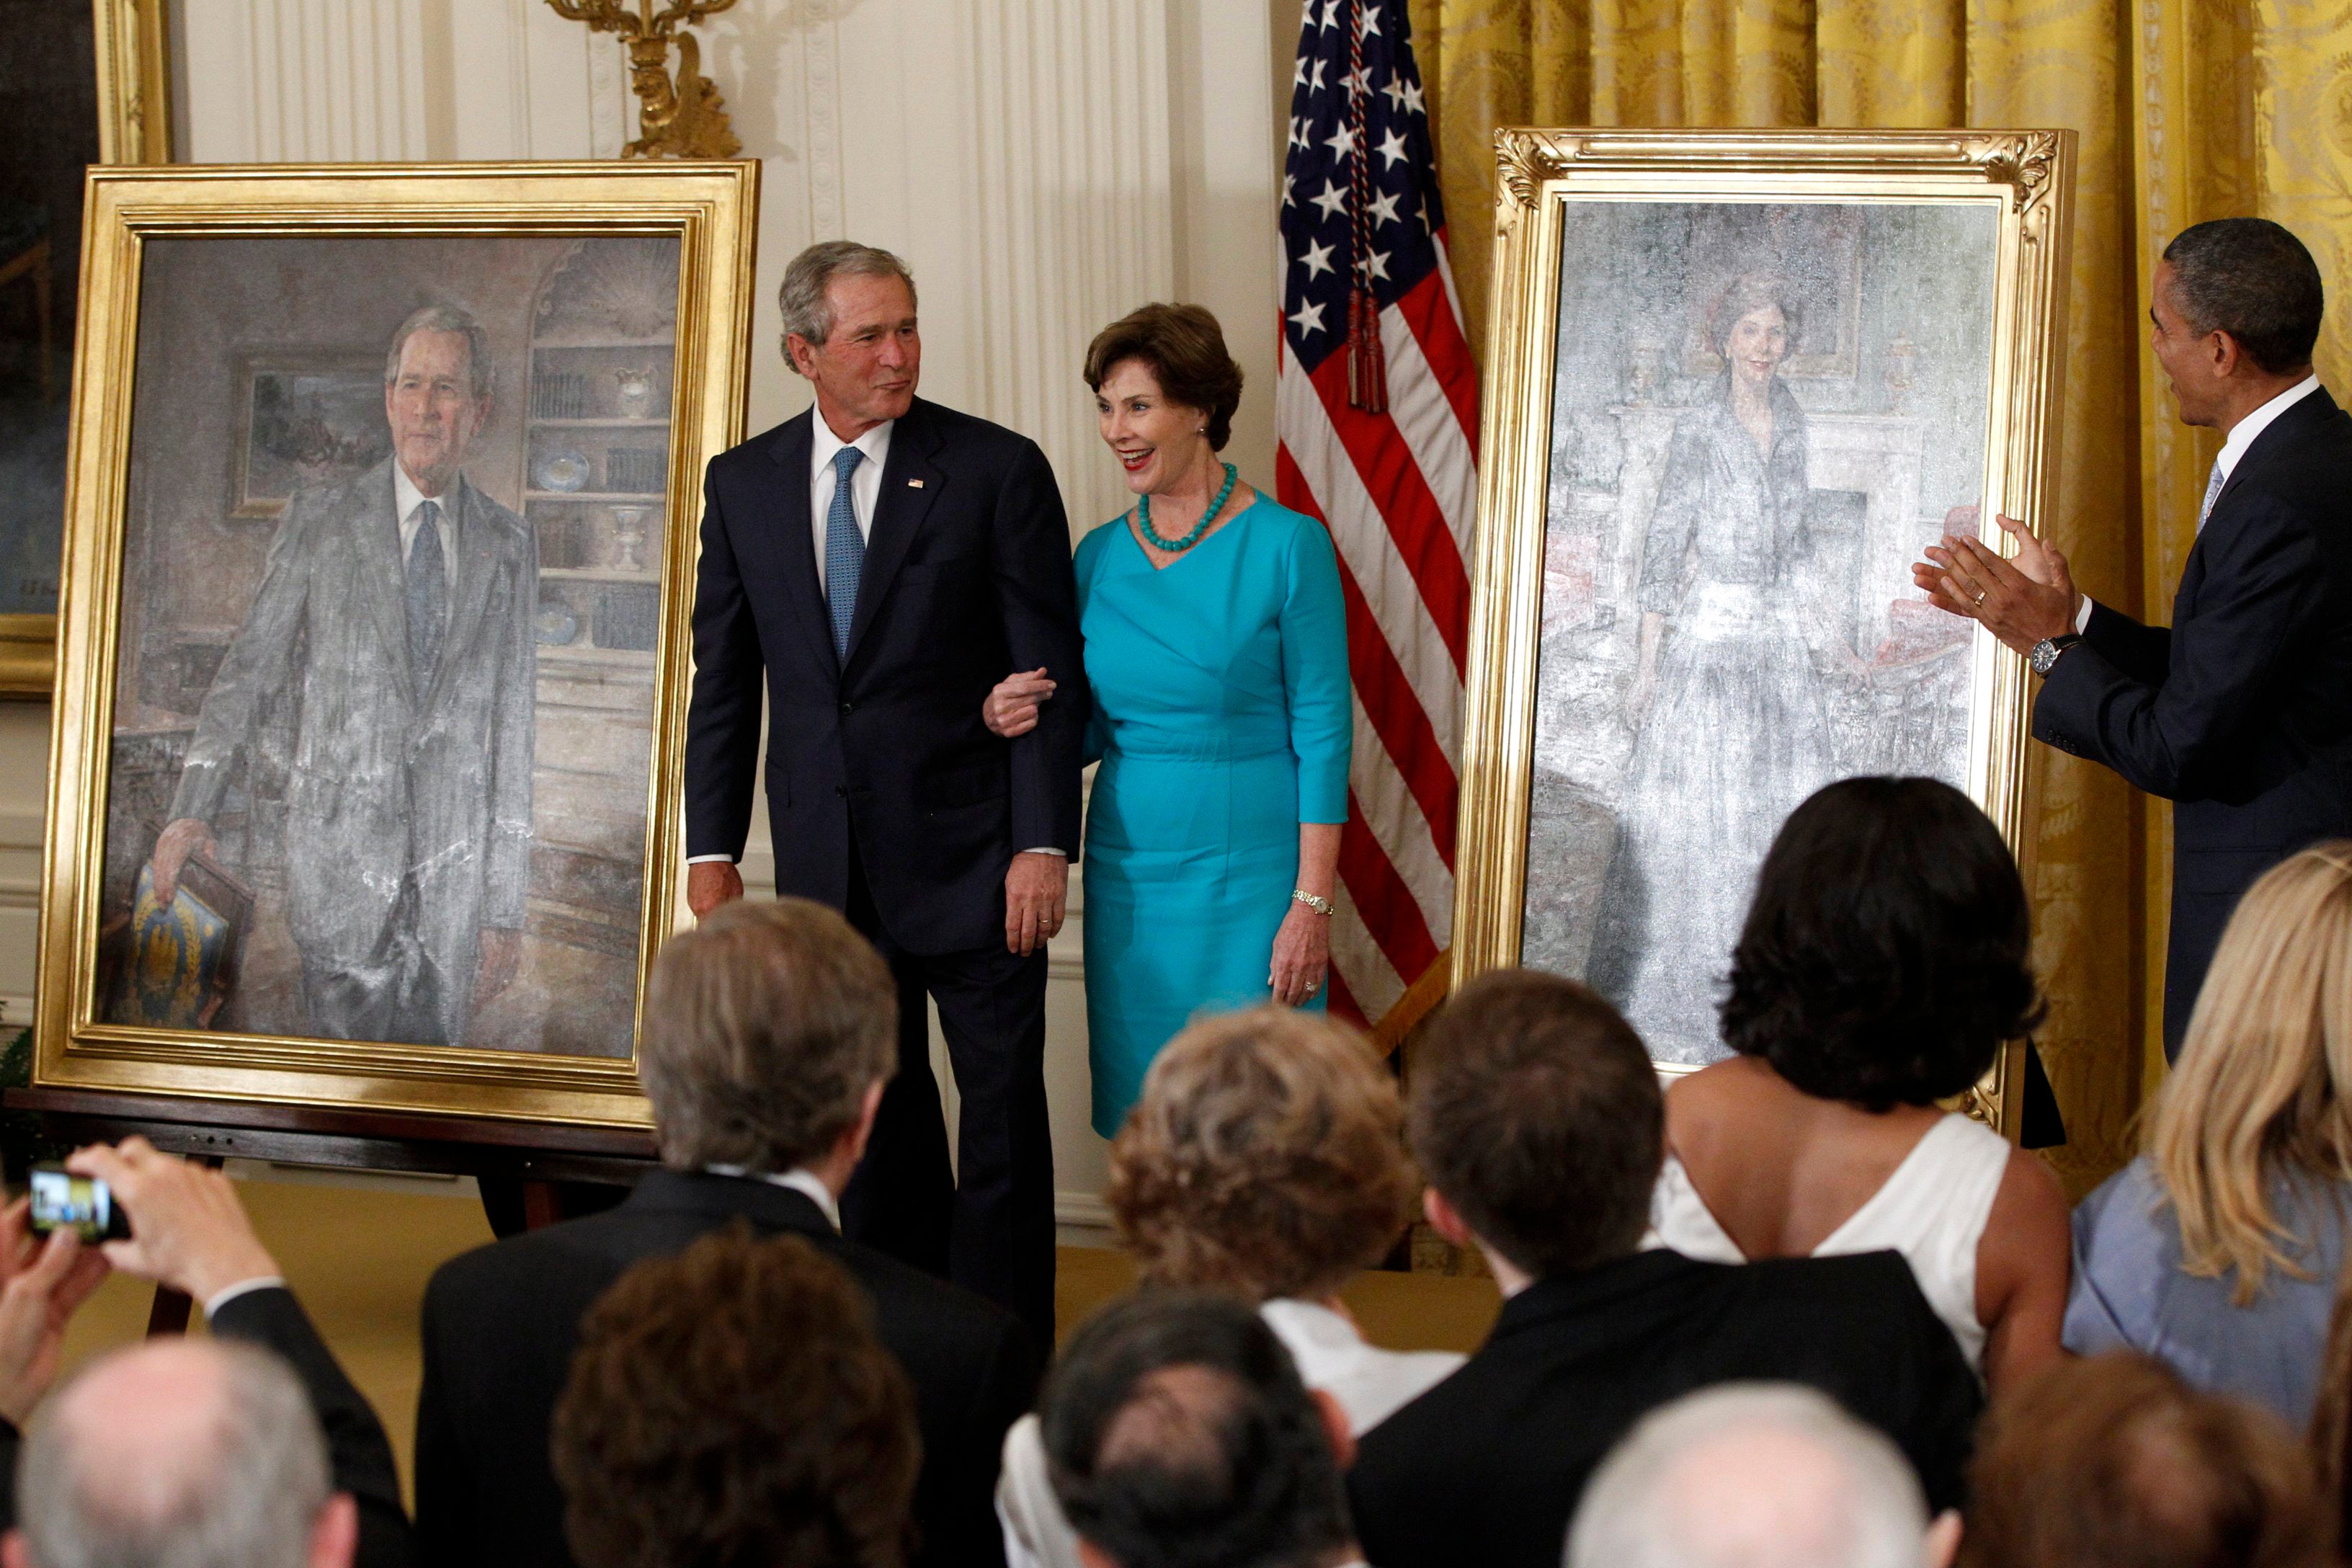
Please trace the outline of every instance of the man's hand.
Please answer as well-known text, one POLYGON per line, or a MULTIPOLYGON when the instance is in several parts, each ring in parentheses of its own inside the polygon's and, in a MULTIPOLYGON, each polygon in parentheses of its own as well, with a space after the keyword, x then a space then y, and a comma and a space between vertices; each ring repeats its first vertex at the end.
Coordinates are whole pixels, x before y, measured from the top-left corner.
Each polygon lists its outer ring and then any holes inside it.
POLYGON ((1013 857, 1005 878, 1006 938, 1008 952, 1026 956, 1061 931, 1065 920, 1068 864, 1066 857, 1026 850, 1013 857))
POLYGON ((509 928, 485 927, 479 931, 480 950, 474 1005, 478 1010, 497 997, 512 983, 518 971, 521 955, 522 932, 509 928))
POLYGON ((727 861, 700 861, 688 866, 688 900, 691 910, 698 919, 707 916, 722 904, 741 899, 744 895, 744 888, 737 865, 727 861))
POLYGON ((197 818, 176 818, 167 825, 158 837, 152 861, 153 894, 159 905, 169 906, 175 897, 179 876, 188 858, 199 851, 209 857, 216 854, 216 846, 206 822, 197 818))
POLYGON ((2003 560, 1993 549, 1976 538, 1948 533, 1924 552, 1929 560, 1913 566, 1914 582, 1939 609, 1977 621, 2005 645, 2023 655, 2042 640, 2074 632, 2080 602, 2063 556, 2015 520, 1999 515, 1996 522, 2018 542, 2015 561, 2003 560))
POLYGON ((1047 678, 1047 670, 1042 666, 1036 670, 1011 675, 993 688, 983 702, 982 716, 984 724, 992 733, 1009 740, 1034 729, 1038 721, 1041 705, 1053 698, 1057 683, 1047 678))
POLYGON ((132 1227, 131 1239, 102 1244, 106 1261, 125 1273, 179 1289, 202 1305, 230 1286, 282 1272, 256 1235, 231 1183, 222 1173, 159 1152, 141 1137, 132 1136, 115 1147, 95 1145, 77 1151, 65 1161, 69 1172, 106 1181, 132 1227))
POLYGON ((21 1429, 56 1377, 64 1331, 74 1311, 108 1275, 108 1264, 100 1252, 83 1247, 74 1231, 60 1227, 43 1240, 32 1236, 27 1222, 29 1200, 20 1199, 0 1212, 0 1415, 21 1429))

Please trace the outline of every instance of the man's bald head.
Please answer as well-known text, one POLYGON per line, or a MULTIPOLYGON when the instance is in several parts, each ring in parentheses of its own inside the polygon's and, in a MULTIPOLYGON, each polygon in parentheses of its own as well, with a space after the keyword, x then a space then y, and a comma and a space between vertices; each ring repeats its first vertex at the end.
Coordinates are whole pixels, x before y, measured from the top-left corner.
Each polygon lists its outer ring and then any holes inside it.
POLYGON ((19 1467, 17 1490, 23 1542, 9 1557, 36 1568, 96 1568, 132 1562, 152 1568, 310 1568, 349 1554, 352 1531, 349 1500, 332 1500, 324 1436, 302 1387, 283 1362, 258 1349, 221 1341, 157 1341, 102 1358, 58 1394, 33 1422, 19 1467))
POLYGON ((1685 1397, 1654 1413, 1632 1431, 1595 1476, 1580 1505, 1567 1547, 1571 1568, 1920 1568, 1928 1526, 1921 1489, 1906 1460, 1886 1437, 1849 1416, 1819 1393, 1792 1385, 1725 1385, 1685 1397))

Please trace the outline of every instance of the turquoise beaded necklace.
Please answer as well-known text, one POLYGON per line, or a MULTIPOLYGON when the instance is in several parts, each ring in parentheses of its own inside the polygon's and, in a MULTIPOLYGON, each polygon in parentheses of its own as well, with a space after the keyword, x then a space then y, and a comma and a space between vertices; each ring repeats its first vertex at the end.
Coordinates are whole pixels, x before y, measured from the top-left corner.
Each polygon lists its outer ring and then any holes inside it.
POLYGON ((1181 553, 1198 542, 1230 497, 1238 479, 1234 464, 1223 464, 1224 477, 1223 485, 1192 529, 1180 539, 1172 541, 1162 538, 1154 531, 1151 522, 1149 493, 1139 496, 1137 510, 1141 532, 1151 545, 1169 553, 1181 553))

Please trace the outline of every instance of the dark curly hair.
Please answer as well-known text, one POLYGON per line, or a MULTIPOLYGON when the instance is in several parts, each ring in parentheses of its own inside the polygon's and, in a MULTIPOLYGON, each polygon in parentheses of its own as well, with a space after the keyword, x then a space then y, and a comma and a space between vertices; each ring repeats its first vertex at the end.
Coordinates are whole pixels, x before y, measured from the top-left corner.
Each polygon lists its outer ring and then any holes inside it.
POLYGON ((551 1460, 566 1496, 565 1537, 582 1568, 670 1568, 680 1563, 769 1568, 900 1568, 908 1557, 910 1510, 920 1455, 912 1393, 903 1370, 874 1336, 867 1300, 844 1269, 797 1236, 757 1238, 741 1220, 675 1255, 635 1265, 591 1308, 551 1427, 551 1460))
POLYGON ((1738 1053, 1761 1058, 1801 1091, 1882 1111, 1898 1104, 1925 1105, 1964 1091, 1990 1068, 2002 1042, 2026 1035, 2043 1015, 2030 960, 2030 915, 2015 859, 1992 824, 1963 794, 1932 778, 1857 777, 1827 785, 1802 804, 1783 825, 1760 869, 1755 897, 1733 957, 1728 995, 1720 1007, 1723 1039, 1738 1053))

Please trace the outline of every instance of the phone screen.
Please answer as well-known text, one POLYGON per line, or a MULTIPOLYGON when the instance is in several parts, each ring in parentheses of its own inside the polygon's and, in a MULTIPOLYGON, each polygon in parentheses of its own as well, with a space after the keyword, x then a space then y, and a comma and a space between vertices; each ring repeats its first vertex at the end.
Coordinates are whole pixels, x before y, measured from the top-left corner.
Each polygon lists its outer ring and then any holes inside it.
POLYGON ((42 1233, 59 1228, 75 1228, 87 1243, 106 1239, 113 1218, 113 1205, 110 1191, 104 1181, 73 1174, 61 1169, 36 1167, 28 1173, 30 1228, 42 1233))

